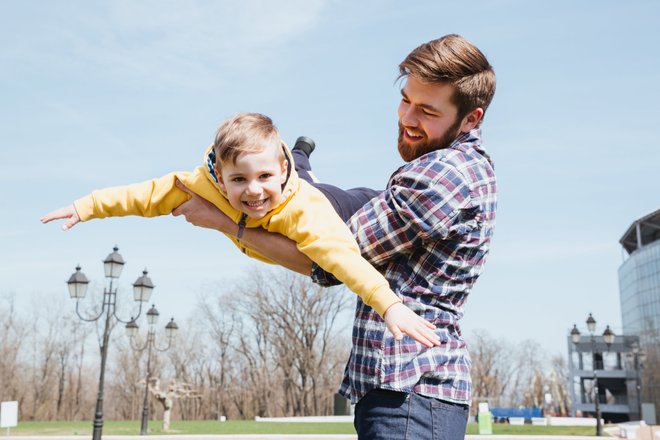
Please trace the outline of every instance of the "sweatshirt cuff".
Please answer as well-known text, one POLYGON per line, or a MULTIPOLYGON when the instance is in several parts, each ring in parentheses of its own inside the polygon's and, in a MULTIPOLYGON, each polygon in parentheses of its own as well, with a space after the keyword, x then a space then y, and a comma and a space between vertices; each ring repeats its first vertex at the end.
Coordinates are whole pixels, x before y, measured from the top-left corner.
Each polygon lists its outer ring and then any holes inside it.
POLYGON ((73 203, 75 209, 81 221, 86 221, 92 218, 94 211, 94 199, 91 193, 86 196, 76 200, 73 203))
POLYGON ((387 310, 393 305, 397 303, 402 303, 402 301, 388 286, 384 286, 379 288, 374 292, 366 303, 370 306, 377 312, 380 317, 384 319, 384 315, 387 310))

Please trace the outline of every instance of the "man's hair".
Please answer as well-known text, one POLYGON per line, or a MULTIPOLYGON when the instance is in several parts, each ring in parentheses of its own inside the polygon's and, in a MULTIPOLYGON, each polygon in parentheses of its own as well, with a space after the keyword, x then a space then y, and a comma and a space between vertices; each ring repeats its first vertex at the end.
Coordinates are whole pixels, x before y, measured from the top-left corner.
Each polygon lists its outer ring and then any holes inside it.
POLYGON ((453 102, 458 107, 458 118, 461 119, 474 109, 480 106, 485 112, 494 95, 496 86, 496 79, 494 71, 483 53, 475 46, 458 34, 450 34, 423 44, 412 51, 399 66, 400 74, 399 78, 406 77, 412 77, 422 82, 449 84, 454 87, 453 102))
POLYGON ((281 137, 271 118, 259 113, 237 113, 223 122, 217 132, 213 146, 218 167, 223 162, 231 161, 231 163, 235 163, 239 155, 245 153, 258 153, 272 147, 277 148, 278 154, 283 157, 281 137))

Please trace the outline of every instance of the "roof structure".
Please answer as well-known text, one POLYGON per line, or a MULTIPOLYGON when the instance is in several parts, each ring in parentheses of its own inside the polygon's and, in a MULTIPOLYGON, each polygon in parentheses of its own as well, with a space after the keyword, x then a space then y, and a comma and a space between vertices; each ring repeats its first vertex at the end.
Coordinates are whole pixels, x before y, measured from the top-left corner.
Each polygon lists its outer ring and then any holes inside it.
POLYGON ((621 238, 619 241, 628 254, 631 254, 638 249, 656 241, 660 240, 660 209, 655 211, 635 221, 631 225, 621 238))

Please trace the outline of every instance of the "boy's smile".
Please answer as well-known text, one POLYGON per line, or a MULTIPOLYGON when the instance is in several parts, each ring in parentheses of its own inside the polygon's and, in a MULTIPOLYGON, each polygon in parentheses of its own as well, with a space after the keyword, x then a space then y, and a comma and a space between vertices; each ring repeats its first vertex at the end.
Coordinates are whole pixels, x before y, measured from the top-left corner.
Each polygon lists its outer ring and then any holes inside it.
POLYGON ((253 218, 258 219, 263 217, 272 209, 280 204, 282 196, 282 186, 286 179, 286 162, 277 148, 268 148, 263 151, 251 153, 242 153, 236 159, 235 163, 227 162, 221 164, 217 173, 220 187, 227 193, 228 200, 231 206, 253 218))

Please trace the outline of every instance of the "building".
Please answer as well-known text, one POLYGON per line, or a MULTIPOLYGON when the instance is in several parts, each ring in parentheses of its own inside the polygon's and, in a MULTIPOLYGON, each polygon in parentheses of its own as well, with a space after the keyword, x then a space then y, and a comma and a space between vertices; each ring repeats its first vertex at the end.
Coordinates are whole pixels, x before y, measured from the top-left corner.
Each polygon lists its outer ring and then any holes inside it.
POLYGON ((620 239, 620 243, 626 253, 624 261, 618 271, 623 333, 639 335, 643 346, 652 338, 660 332, 660 209, 634 222, 620 239))
POLYGON ((569 335, 568 339, 569 355, 569 374, 572 381, 570 388, 572 403, 572 416, 587 416, 596 417, 595 387, 598 391, 598 403, 602 420, 615 423, 632 420, 639 420, 641 411, 640 388, 640 371, 633 350, 639 342, 638 336, 616 336, 611 344, 606 344, 603 335, 582 335, 576 344, 569 335))
POLYGON ((642 386, 644 402, 655 403, 656 419, 660 419, 660 209, 633 222, 619 241, 624 251, 624 260, 618 271, 623 333, 627 335, 639 335, 641 348, 646 352, 647 356, 643 371, 642 386))

